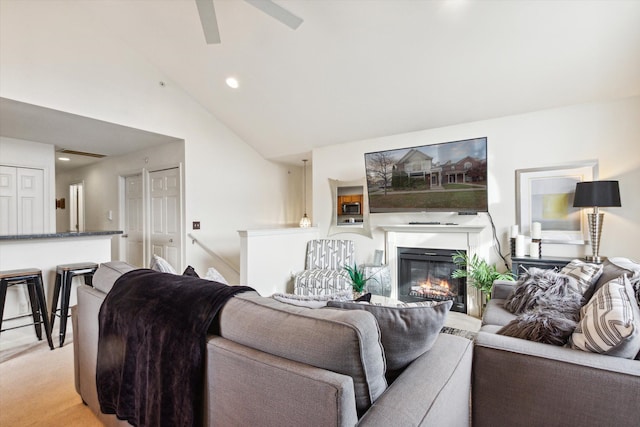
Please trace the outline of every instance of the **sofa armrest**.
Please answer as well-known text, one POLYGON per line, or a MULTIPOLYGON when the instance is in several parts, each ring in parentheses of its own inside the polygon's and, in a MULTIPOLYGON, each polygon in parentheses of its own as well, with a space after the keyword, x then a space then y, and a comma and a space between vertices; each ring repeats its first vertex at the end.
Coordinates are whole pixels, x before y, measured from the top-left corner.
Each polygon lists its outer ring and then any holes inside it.
POLYGON ((83 401, 96 413, 101 413, 97 397, 95 374, 96 370, 97 351, 99 332, 99 326, 98 315, 100 307, 106 294, 86 285, 80 285, 77 290, 78 302, 75 310, 74 331, 74 352, 78 389, 83 401))
POLYGON ((505 280, 494 280, 491 293, 491 299, 506 299, 514 292, 515 286, 517 282, 513 281, 505 280))
MULTIPOLYGON (((79 340, 75 337, 73 340, 74 364, 74 384, 76 392, 81 396, 80 377, 80 372, 79 359, 78 355, 80 350, 79 344, 79 340)), ((70 307, 71 314, 72 328, 74 335, 78 335, 78 319, 77 304, 70 307)))
POLYGON ((325 426, 353 426, 357 421, 356 405, 353 381, 351 377, 272 355, 217 336, 211 336, 207 344, 206 397, 208 410, 205 425, 231 426, 229 425, 292 426, 312 425, 325 426))
POLYGON ((126 421, 118 420, 115 415, 108 415, 101 412, 97 395, 96 380, 96 373, 97 351, 99 335, 99 311, 106 294, 99 290, 87 285, 79 285, 77 291, 77 306, 72 313, 76 312, 73 322, 74 359, 76 380, 76 386, 83 401, 105 426, 129 426, 126 421))
POLYGON ((640 362, 544 344, 490 333, 499 327, 492 326, 481 329, 474 345, 473 390, 473 427, 502 425, 517 426, 543 425, 548 426, 574 425, 589 426, 605 425, 636 426, 640 415, 640 362))
POLYGON ((363 416, 358 425, 363 426, 465 426, 469 426, 469 401, 473 345, 471 341, 460 337, 444 334, 440 334, 434 346, 427 352, 410 364, 363 416))

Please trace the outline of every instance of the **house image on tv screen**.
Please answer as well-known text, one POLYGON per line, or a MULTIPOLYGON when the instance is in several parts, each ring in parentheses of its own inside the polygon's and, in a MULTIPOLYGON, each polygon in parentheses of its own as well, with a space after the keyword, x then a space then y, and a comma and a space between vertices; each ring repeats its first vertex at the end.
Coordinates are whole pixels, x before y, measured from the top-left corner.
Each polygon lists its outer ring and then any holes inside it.
POLYGON ((475 139, 420 146, 402 149, 383 151, 365 154, 369 207, 371 213, 431 211, 487 211, 487 159, 486 138, 475 139))

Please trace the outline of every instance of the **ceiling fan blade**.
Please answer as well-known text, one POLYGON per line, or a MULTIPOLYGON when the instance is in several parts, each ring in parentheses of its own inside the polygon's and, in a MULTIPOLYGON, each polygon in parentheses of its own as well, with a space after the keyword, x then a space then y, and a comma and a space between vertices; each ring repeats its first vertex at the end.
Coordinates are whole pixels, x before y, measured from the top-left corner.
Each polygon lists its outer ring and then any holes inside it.
POLYGON ((274 18, 282 23, 295 30, 302 24, 303 20, 270 0, 244 0, 248 3, 274 18))
POLYGON ((203 30, 207 44, 219 44, 221 41, 214 7, 213 0, 195 0, 198 10, 203 30))

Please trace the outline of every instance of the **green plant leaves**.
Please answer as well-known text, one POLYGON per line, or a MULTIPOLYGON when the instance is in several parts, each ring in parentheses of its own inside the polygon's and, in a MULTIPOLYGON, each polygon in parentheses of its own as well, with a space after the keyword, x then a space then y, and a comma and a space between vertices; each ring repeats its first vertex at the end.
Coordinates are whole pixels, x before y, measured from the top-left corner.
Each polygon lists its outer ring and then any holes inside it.
POLYGON ((358 268, 357 263, 352 266, 345 266, 344 268, 348 273, 352 283, 352 287, 354 292, 363 292, 367 281, 373 279, 373 277, 365 278, 364 270, 358 268))
POLYGON ((495 265, 490 265, 483 259, 474 254, 469 258, 465 252, 458 251, 452 257, 452 261, 459 268, 452 272, 451 277, 457 279, 462 278, 466 278, 470 279, 470 284, 488 294, 490 294, 494 280, 515 280, 511 272, 501 273, 497 271, 495 265))

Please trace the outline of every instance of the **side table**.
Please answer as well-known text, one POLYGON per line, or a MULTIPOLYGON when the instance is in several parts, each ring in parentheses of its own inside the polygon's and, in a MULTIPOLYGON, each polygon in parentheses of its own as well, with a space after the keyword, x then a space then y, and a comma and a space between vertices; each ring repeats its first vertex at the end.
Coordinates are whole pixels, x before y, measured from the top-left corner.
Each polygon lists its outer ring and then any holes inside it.
POLYGON ((512 257, 512 273, 518 276, 527 270, 532 267, 543 269, 555 269, 560 270, 575 258, 563 257, 545 257, 541 258, 525 257, 512 257))
POLYGON ((369 279, 366 283, 365 292, 369 292, 372 294, 386 297, 390 297, 391 293, 391 276, 389 267, 386 265, 363 264, 363 272, 365 279, 369 279))

